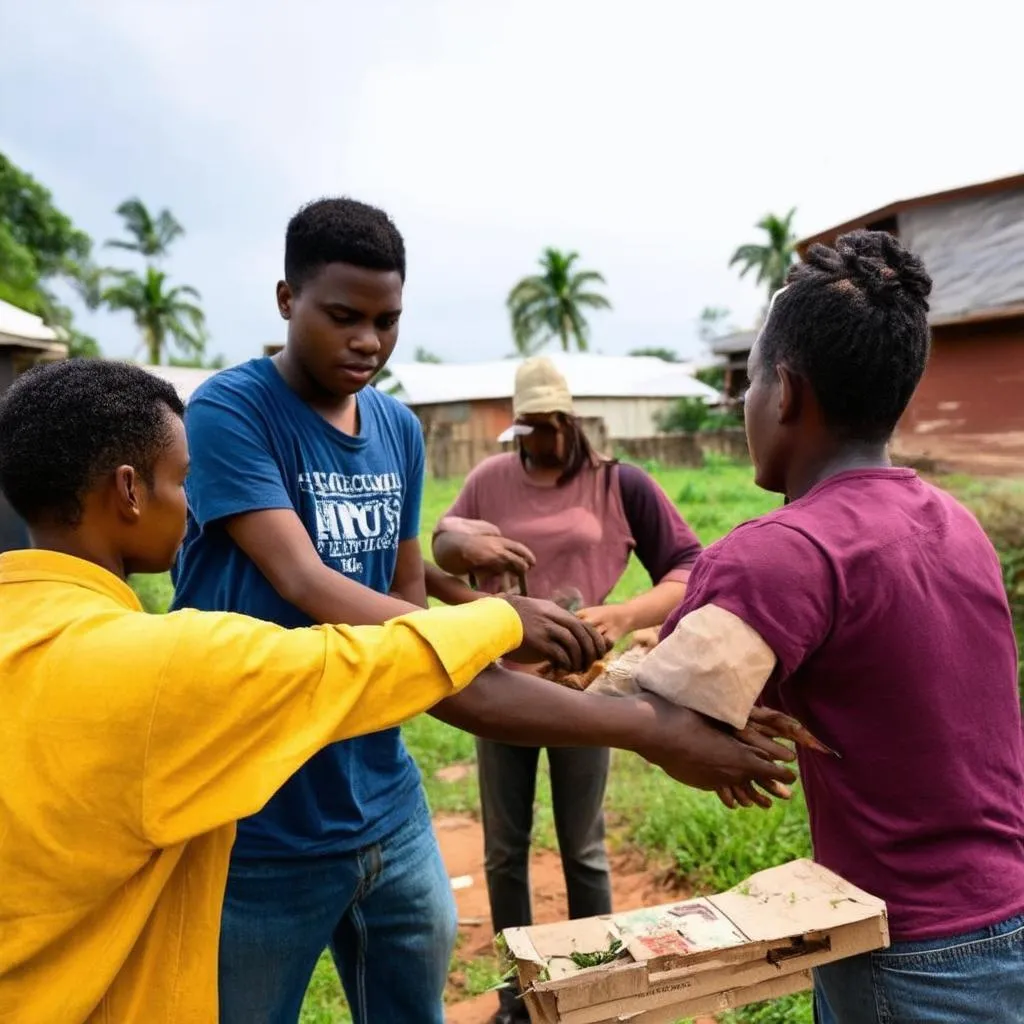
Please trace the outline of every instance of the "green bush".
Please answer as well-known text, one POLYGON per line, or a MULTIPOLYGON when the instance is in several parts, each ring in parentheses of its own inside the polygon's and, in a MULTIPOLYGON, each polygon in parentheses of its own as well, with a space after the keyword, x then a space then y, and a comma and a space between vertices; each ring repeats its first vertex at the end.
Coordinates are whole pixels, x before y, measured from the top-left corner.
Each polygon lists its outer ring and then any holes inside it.
MULTIPOLYGON (((1004 584, 1012 613, 1019 649, 1024 647, 1024 482, 1011 480, 995 481, 974 479, 966 477, 948 477, 938 481, 968 505, 976 516, 995 547, 1000 560, 1004 584)), ((1024 668, 1018 658, 1018 682, 1022 705, 1024 705, 1024 668)))
POLYGON ((812 997, 808 992, 769 1002, 754 1004, 728 1012, 719 1018, 720 1024, 813 1024, 813 1008, 812 997))
POLYGON ((655 420, 659 429, 666 433, 691 433, 723 430, 742 425, 742 418, 730 409, 709 408, 704 399, 696 397, 685 397, 677 400, 667 409, 656 415, 655 420))
POLYGON ((704 399, 693 397, 685 397, 679 399, 671 406, 663 412, 656 415, 656 423, 660 430, 666 433, 694 433, 701 430, 709 415, 709 411, 704 399))
POLYGON ((709 411, 705 420, 700 429, 705 432, 713 432, 742 427, 744 423, 742 415, 738 414, 730 409, 717 409, 709 411))
POLYGON ((173 586, 168 573, 156 575, 137 575, 130 578, 129 582, 139 599, 143 607, 147 612, 161 614, 167 611, 173 597, 173 586))

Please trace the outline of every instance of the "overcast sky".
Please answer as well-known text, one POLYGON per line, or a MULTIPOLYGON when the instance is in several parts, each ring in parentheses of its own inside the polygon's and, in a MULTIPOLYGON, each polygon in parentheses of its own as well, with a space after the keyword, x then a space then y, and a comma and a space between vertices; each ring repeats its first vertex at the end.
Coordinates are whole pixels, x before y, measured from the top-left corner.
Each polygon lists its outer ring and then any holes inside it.
MULTIPOLYGON (((752 225, 766 212, 798 207, 796 230, 805 235, 898 198, 1024 170, 1019 32, 1011 30, 1009 1, 938 4, 921 0, 863 0, 856 4, 610 0, 323 0, 0 0, 0 149, 51 189, 59 206, 99 243, 119 231, 114 207, 128 195, 171 209, 187 228, 167 267, 176 280, 201 290, 215 351, 238 362, 284 336, 274 301, 287 219, 302 202, 326 194, 348 194, 386 207, 407 239, 409 270, 399 354, 424 346, 453 361, 501 356, 511 349, 503 297, 547 245, 579 250, 584 265, 604 272, 614 311, 592 316, 592 347, 609 354, 654 344, 697 354, 695 321, 705 304, 729 307, 736 326, 749 326, 764 299, 726 265, 734 246, 757 237, 752 225)), ((82 319, 109 354, 130 355, 137 341, 128 315, 104 313, 82 319)))

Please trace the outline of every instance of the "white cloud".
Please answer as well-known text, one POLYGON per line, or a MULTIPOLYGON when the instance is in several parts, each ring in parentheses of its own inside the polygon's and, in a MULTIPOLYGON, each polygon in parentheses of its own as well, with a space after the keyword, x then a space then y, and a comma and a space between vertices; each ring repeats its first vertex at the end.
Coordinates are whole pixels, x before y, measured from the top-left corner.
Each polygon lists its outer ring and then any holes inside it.
MULTIPOLYGON (((508 346, 502 298, 546 243, 580 250, 584 263, 605 271, 616 311, 594 319, 595 343, 611 352, 643 344, 692 345, 693 321, 704 304, 730 305, 740 321, 752 318, 763 298, 726 266, 731 249, 754 234, 752 225, 763 213, 798 206, 797 228, 808 233, 896 198, 1020 170, 1015 33, 992 30, 1005 19, 1004 5, 985 0, 948 14, 922 0, 838 6, 802 1, 781 5, 750 0, 704 5, 648 0, 605 6, 581 0, 521 0, 511 5, 470 0, 380 0, 373 5, 308 1, 298 3, 104 0, 90 7, 45 0, 20 17, 26 63, 50 50, 93 77, 101 135, 104 103, 117 104, 118 117, 159 118, 176 145, 157 168, 135 153, 132 183, 117 186, 147 196, 180 165, 189 175, 180 200, 200 211, 174 266, 204 292, 217 346, 240 358, 280 331, 270 302, 285 220, 296 205, 317 194, 346 192, 388 207, 408 239, 411 259, 404 343, 428 345, 446 354, 500 355, 508 346), (74 45, 85 33, 97 43, 86 52, 74 45)), ((0 145, 19 144, 51 165, 59 164, 61 141, 0 137, 0 145)))

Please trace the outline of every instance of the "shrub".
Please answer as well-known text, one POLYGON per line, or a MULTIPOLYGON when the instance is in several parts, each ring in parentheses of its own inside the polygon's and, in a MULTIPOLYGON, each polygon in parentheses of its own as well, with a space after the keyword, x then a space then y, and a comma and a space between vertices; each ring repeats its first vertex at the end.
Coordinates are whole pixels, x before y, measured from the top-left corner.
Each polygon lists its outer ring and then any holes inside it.
MULTIPOLYGON (((1005 588, 1013 617, 1019 647, 1024 647, 1024 486, 1018 481, 977 481, 961 477, 949 477, 939 482, 965 502, 974 513, 995 547, 1000 560, 1005 588)), ((1018 681, 1022 704, 1024 704, 1024 670, 1018 660, 1018 681)))
POLYGON ((139 599, 146 612, 163 614, 167 611, 173 598, 173 587, 168 573, 157 575, 139 575, 131 577, 129 582, 139 599))
POLYGON ((694 433, 701 430, 708 417, 709 413, 706 403, 703 399, 695 397, 685 397, 679 399, 665 411, 656 415, 656 423, 659 429, 666 433, 694 433))
POLYGON ((808 992, 769 1002, 754 1004, 728 1012, 719 1018, 720 1024, 813 1024, 813 1008, 812 997, 808 992))

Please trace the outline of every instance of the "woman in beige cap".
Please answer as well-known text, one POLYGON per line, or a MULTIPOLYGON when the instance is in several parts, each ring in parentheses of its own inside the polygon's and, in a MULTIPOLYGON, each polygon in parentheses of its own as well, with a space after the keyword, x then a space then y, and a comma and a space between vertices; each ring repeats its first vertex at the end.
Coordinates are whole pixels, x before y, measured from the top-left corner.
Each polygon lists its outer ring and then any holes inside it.
MULTIPOLYGON (((516 451, 487 458, 470 473, 459 496, 433 536, 434 559, 446 572, 474 577, 482 591, 508 591, 510 578, 517 578, 532 596, 549 598, 575 610, 613 642, 637 630, 658 626, 683 599, 690 569, 702 547, 655 480, 638 468, 597 455, 583 431, 565 380, 548 358, 524 360, 517 371, 513 404, 515 424, 502 438, 516 441, 516 451), (649 573, 653 588, 621 604, 604 603, 624 572, 633 551, 649 573)), ((495 931, 531 923, 528 860, 539 749, 478 740, 478 760, 491 914, 495 931)), ((602 807, 609 765, 607 749, 548 749, 555 823, 567 886, 570 918, 593 916, 611 912, 611 892, 602 807)), ((496 1022, 527 1020, 522 1001, 506 989, 496 1022)))

